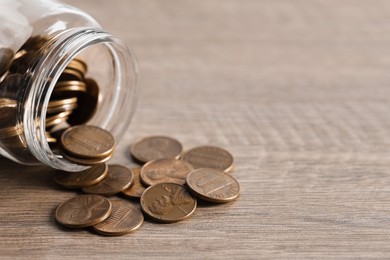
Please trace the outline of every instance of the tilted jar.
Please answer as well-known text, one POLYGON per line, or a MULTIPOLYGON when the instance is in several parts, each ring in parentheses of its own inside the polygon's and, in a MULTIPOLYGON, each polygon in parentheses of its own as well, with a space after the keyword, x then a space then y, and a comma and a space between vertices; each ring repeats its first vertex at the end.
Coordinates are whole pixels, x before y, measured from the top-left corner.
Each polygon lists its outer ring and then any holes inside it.
POLYGON ((53 168, 68 171, 76 171, 86 168, 66 160, 61 153, 61 149, 54 148, 49 144, 46 129, 48 104, 52 97, 53 91, 61 76, 71 61, 75 59, 83 61, 88 66, 87 76, 95 81, 99 88, 94 112, 85 124, 98 126, 110 132, 117 141, 124 135, 134 113, 138 96, 138 88, 137 83, 138 67, 133 53, 123 42, 103 29, 96 20, 86 13, 78 9, 55 0, 0 0, 0 154, 19 163, 29 165, 45 164, 53 168), (27 62, 18 63, 18 55, 25 55, 24 47, 31 56, 27 62), (32 43, 39 41, 38 48, 26 48, 32 43))

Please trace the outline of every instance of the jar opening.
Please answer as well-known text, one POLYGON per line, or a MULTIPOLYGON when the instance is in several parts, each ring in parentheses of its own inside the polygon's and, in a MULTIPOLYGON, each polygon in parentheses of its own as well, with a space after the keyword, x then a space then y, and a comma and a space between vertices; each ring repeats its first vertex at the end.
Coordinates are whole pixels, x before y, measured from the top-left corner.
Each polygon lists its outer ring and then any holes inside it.
POLYGON ((55 95, 58 91, 58 86, 61 78, 72 61, 77 60, 84 62, 87 66, 85 76, 89 94, 88 99, 78 101, 78 113, 74 113, 73 117, 67 119, 68 125, 86 124, 98 126, 110 132, 117 141, 124 135, 134 113, 138 96, 137 79, 138 69, 134 55, 121 41, 109 34, 99 29, 86 28, 82 29, 78 28, 63 32, 49 41, 48 50, 36 65, 30 78, 31 89, 25 98, 23 118, 23 123, 26 140, 33 155, 40 161, 54 168, 69 171, 79 171, 85 169, 85 166, 78 165, 68 161, 61 155, 60 148, 49 145, 47 131, 52 118, 49 117, 53 108, 51 101, 56 99, 55 95), (92 106, 96 103, 96 109, 91 114, 92 106))

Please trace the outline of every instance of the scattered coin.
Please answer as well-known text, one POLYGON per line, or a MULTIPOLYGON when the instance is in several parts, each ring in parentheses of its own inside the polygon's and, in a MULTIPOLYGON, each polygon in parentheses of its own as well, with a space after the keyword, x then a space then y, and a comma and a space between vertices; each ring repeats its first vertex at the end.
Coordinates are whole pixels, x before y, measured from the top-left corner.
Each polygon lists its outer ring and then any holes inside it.
POLYGON ((131 184, 133 178, 133 174, 131 170, 124 166, 112 164, 108 166, 108 175, 101 181, 94 185, 83 188, 83 192, 104 195, 108 196, 113 195, 119 193, 128 188, 131 184))
POLYGON ((140 177, 142 181, 145 185, 150 186, 159 183, 164 183, 168 182, 180 184, 185 184, 186 175, 193 170, 193 167, 188 163, 184 161, 172 159, 158 159, 160 160, 151 161, 145 164, 141 169, 140 173, 140 177))
POLYGON ((79 228, 91 226, 95 225, 101 222, 107 218, 111 214, 112 208, 110 201, 106 198, 102 196, 98 195, 90 194, 80 195, 72 198, 66 201, 59 205, 55 213, 55 217, 58 222, 63 225, 74 228, 79 228))
POLYGON ((197 205, 197 201, 186 189, 183 185, 172 183, 159 183, 146 189, 142 195, 140 200, 142 211, 148 216, 156 221, 166 223, 171 223, 181 221, 187 218, 193 214, 197 205))
POLYGON ((163 136, 152 136, 143 139, 137 142, 131 146, 130 151, 131 155, 137 160, 143 163, 155 160, 162 159, 178 159, 182 151, 182 144, 175 139, 169 137, 163 136))
POLYGON ((240 188, 238 183, 235 178, 230 175, 215 169, 205 168, 201 168, 193 171, 187 175, 186 182, 188 188, 197 196, 202 199, 213 202, 220 202, 218 203, 228 202, 236 199, 239 195, 240 188))
POLYGON ((195 169, 202 168, 211 168, 220 170, 224 172, 229 172, 233 167, 234 162, 233 161, 233 156, 229 152, 224 149, 218 147, 210 146, 201 146, 192 149, 184 153, 181 159, 190 163, 195 169))
POLYGON ((101 128, 95 126, 85 125, 78 125, 80 126, 75 126, 68 129, 62 134, 61 141, 64 151, 70 156, 75 157, 79 157, 89 159, 94 159, 106 157, 112 154, 114 148, 115 142, 113 136, 107 131, 101 128))
POLYGON ((145 187, 142 183, 140 177, 140 168, 132 168, 133 175, 133 179, 132 183, 129 188, 126 189, 122 191, 123 194, 129 197, 136 198, 140 198, 145 189, 145 187))
POLYGON ((94 230, 99 233, 110 236, 115 236, 124 235, 132 232, 138 229, 142 224, 144 219, 143 215, 141 211, 135 204, 128 201, 120 200, 116 199, 114 200, 110 200, 112 205, 112 212, 110 216, 105 220, 97 225, 93 226, 94 230))
POLYGON ((64 187, 72 189, 81 188, 93 185, 98 183, 104 179, 108 174, 108 167, 105 163, 101 164, 95 165, 83 171, 79 172, 73 172, 55 171, 54 178, 55 182, 64 187))

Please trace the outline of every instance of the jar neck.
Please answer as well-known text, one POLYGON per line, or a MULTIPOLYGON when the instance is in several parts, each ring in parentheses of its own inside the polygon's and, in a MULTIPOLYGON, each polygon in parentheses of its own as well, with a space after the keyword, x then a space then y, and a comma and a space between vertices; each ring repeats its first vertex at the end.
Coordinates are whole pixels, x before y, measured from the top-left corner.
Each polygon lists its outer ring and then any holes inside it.
MULTIPOLYGON (((98 46, 103 47, 108 62, 112 68, 110 75, 103 75, 111 79, 108 94, 108 100, 99 100, 98 111, 102 111, 90 123, 110 131, 117 141, 121 138, 128 127, 134 112, 138 95, 137 81, 138 69, 134 54, 120 40, 98 28, 78 28, 65 31, 51 39, 44 47, 45 51, 30 71, 31 77, 28 83, 29 87, 24 97, 22 119, 26 141, 31 152, 39 161, 53 168, 69 171, 80 171, 86 167, 72 163, 65 159, 57 152, 53 152, 46 139, 46 116, 48 104, 55 85, 69 62, 81 53, 98 46)), ((99 64, 89 64, 93 66, 99 66, 99 64)))

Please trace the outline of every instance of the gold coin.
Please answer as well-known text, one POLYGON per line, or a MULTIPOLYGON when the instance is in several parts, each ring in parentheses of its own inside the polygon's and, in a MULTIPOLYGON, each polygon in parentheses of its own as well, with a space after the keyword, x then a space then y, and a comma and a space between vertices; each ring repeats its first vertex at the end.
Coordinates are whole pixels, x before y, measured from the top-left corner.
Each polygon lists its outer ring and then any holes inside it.
POLYGON ((47 112, 49 114, 60 113, 75 110, 77 107, 78 106, 76 102, 75 104, 64 104, 64 105, 48 107, 47 112))
POLYGON ((137 160, 143 163, 155 160, 162 159, 178 159, 182 151, 182 146, 180 142, 175 139, 169 137, 163 136, 153 136, 142 139, 131 146, 130 151, 131 155, 137 160))
POLYGON ((74 228, 79 228, 91 226, 95 225, 101 222, 106 219, 111 214, 112 208, 110 201, 106 198, 102 196, 98 195, 90 194, 80 195, 72 198, 60 204, 56 210, 55 215, 56 220, 63 225, 74 228))
POLYGON ((93 185, 101 181, 106 177, 108 173, 108 167, 104 162, 103 164, 99 164, 91 167, 83 171, 79 172, 72 172, 56 171, 54 174, 54 178, 55 182, 64 187, 72 189, 85 187, 93 185))
POLYGON ((61 92, 61 93, 64 92, 87 92, 87 87, 85 83, 83 81, 69 80, 70 81, 65 81, 57 82, 53 91, 54 94, 61 92))
POLYGON ((208 201, 222 203, 231 201, 235 199, 239 196, 240 186, 236 179, 230 175, 223 172, 215 169, 205 168, 201 168, 193 171, 187 175, 186 182, 188 188, 198 197, 208 201))
POLYGON ((0 48, 0 77, 7 71, 14 57, 14 52, 11 50, 13 49, 5 48, 0 48))
POLYGON ((99 87, 96 81, 87 77, 84 81, 87 86, 87 92, 79 96, 79 103, 78 101, 79 106, 78 107, 73 114, 69 117, 68 122, 71 125, 76 125, 83 124, 87 122, 92 118, 95 113, 97 109, 99 97, 99 87))
POLYGON ((144 218, 142 213, 138 206, 128 201, 120 200, 116 199, 114 200, 110 200, 112 205, 112 212, 110 216, 104 221, 94 226, 93 227, 96 232, 106 235, 111 236, 115 236, 124 235, 134 231, 138 229, 142 225, 144 218))
POLYGON ((108 196, 116 194, 128 188, 131 184, 133 178, 133 174, 131 170, 125 166, 112 164, 108 166, 108 175, 101 181, 94 185, 82 188, 85 193, 99 194, 108 196))
POLYGON ((77 104, 77 97, 72 97, 72 98, 56 100, 49 101, 48 106, 48 108, 56 107, 66 105, 77 104))
POLYGON ((68 117, 72 112, 73 111, 66 111, 64 112, 58 113, 46 118, 45 122, 46 124, 46 128, 48 128, 59 124, 63 122, 65 122, 68 117))
POLYGON ((8 127, 15 126, 16 124, 18 111, 17 110, 17 102, 13 100, 5 98, 0 98, 0 117, 1 127, 8 127))
POLYGON ((68 68, 72 69, 77 70, 83 74, 85 74, 87 71, 87 64, 83 61, 77 58, 75 58, 68 63, 67 68, 68 68))
POLYGON ((140 179, 140 168, 132 168, 133 175, 133 179, 132 183, 129 188, 125 189, 122 193, 127 196, 134 198, 140 198, 145 189, 145 187, 142 183, 140 179))
POLYGON ((75 126, 68 129, 62 134, 61 139, 62 146, 65 152, 69 155, 73 157, 78 157, 88 159, 94 159, 101 158, 109 156, 113 152, 115 144, 114 137, 107 131, 99 127, 87 125, 78 125, 80 126, 75 126))
POLYGON ((233 156, 227 151, 221 148, 212 146, 200 146, 202 147, 197 147, 190 150, 184 153, 181 159, 190 163, 195 169, 202 168, 211 168, 220 170, 224 172, 229 172, 233 167, 234 163, 233 156))
POLYGON ((197 203, 196 199, 189 193, 183 185, 172 183, 161 183, 152 186, 146 189, 142 195, 140 201, 141 206, 142 210, 146 215, 155 220, 159 222, 167 223, 171 223, 180 221, 185 219, 192 215, 196 209, 197 203))
POLYGON ((159 183, 163 183, 167 182, 181 184, 185 184, 186 175, 193 170, 193 167, 188 163, 184 161, 172 159, 158 159, 160 160, 151 161, 145 164, 141 169, 140 173, 140 177, 142 181, 145 185, 150 186, 159 183))
POLYGON ((84 77, 83 73, 78 70, 76 70, 72 68, 65 68, 63 72, 61 74, 58 80, 59 82, 64 81, 69 81, 73 80, 77 81, 81 81, 85 78, 84 77))
POLYGON ((22 124, 17 124, 17 125, 9 127, 1 128, 0 131, 0 138, 4 138, 2 139, 13 137, 22 135, 24 131, 22 124))
POLYGON ((69 155, 63 152, 62 154, 64 158, 72 162, 76 163, 80 165, 92 166, 98 164, 104 163, 110 160, 111 159, 113 154, 112 153, 105 157, 89 159, 76 157, 69 155))
POLYGON ((57 142, 57 139, 52 136, 51 135, 50 133, 46 131, 45 135, 46 139, 46 140, 48 143, 52 143, 52 144, 57 142))

